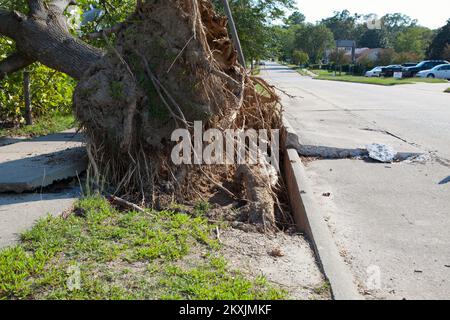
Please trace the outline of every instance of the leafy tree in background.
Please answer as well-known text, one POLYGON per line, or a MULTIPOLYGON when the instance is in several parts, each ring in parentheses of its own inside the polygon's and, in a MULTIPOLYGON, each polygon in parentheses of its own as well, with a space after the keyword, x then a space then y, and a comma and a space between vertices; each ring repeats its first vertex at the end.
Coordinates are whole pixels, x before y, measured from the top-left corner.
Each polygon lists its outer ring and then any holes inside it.
POLYGON ((391 14, 387 14, 385 15, 381 18, 383 27, 387 29, 390 33, 395 33, 400 32, 410 27, 416 26, 418 22, 418 20, 401 13, 395 13, 391 14))
POLYGON ((273 57, 281 59, 283 61, 292 61, 292 54, 295 49, 295 33, 296 27, 292 27, 288 28, 281 26, 273 26, 271 29, 272 36, 274 40, 274 45, 273 43, 274 48, 273 57))
POLYGON ((305 17, 300 11, 296 11, 288 17, 284 19, 284 26, 277 25, 272 27, 272 32, 276 40, 276 46, 277 50, 274 55, 279 58, 283 61, 293 61, 293 53, 296 48, 295 43, 295 38, 297 30, 303 26, 305 22, 305 17))
POLYGON ((369 70, 373 68, 377 65, 383 65, 379 63, 370 58, 368 54, 365 54, 360 57, 359 57, 357 61, 359 65, 363 66, 366 70, 369 70))
MULTIPOLYGON (((286 9, 292 9, 294 5, 294 0, 229 0, 230 5, 237 28, 244 54, 248 61, 258 60, 273 56, 279 47, 273 41, 277 39, 277 35, 271 25, 273 21, 284 17, 286 9)), ((214 0, 213 2, 220 12, 223 12, 222 0, 214 0)))
POLYGON ((309 59, 309 57, 307 53, 301 50, 294 50, 293 55, 292 53, 293 59, 293 63, 297 65, 304 65, 308 63, 309 59))
POLYGON ((362 33, 361 37, 357 40, 357 43, 358 47, 377 48, 385 48, 387 45, 387 40, 386 33, 382 30, 369 30, 368 28, 364 28, 367 29, 362 33))
POLYGON ((395 53, 393 62, 394 64, 413 63, 417 63, 421 60, 422 60, 421 56, 413 52, 402 52, 398 53, 395 53))
POLYGON ((379 65, 383 66, 387 66, 393 64, 396 54, 394 50, 390 48, 386 48, 388 49, 385 49, 379 53, 378 58, 376 63, 379 65))
POLYGON ((351 58, 346 54, 346 50, 342 49, 337 49, 332 51, 329 58, 330 58, 330 63, 331 61, 334 65, 339 67, 339 72, 341 75, 342 71, 342 65, 349 64, 350 64, 351 60, 351 58))
POLYGON ((427 51, 427 57, 431 59, 442 59, 444 55, 444 52, 446 48, 450 43, 450 18, 447 22, 447 24, 438 30, 429 47, 427 51))
POLYGON ((394 48, 396 52, 401 53, 407 53, 405 52, 413 53, 420 59, 418 60, 425 58, 425 52, 431 41, 433 34, 433 32, 428 28, 417 26, 406 28, 406 29, 398 33, 394 42, 394 48))
POLYGON ((395 42, 398 33, 406 30, 411 27, 417 26, 418 21, 412 18, 407 15, 400 13, 395 13, 389 14, 384 15, 381 19, 383 29, 386 31, 387 39, 387 46, 392 47, 395 42))
POLYGON ((322 20, 321 24, 327 27, 333 33, 334 39, 339 40, 356 40, 359 36, 358 31, 360 31, 357 27, 359 19, 362 17, 357 14, 352 15, 348 10, 344 10, 341 12, 335 12, 333 16, 322 20))
POLYGON ((442 58, 448 61, 450 61, 450 43, 449 45, 448 43, 444 49, 443 53, 442 58))
POLYGON ((302 50, 308 54, 311 63, 316 63, 320 61, 323 57, 326 50, 334 47, 335 45, 333 34, 331 30, 324 25, 320 24, 316 25, 312 24, 307 24, 302 26, 296 30, 295 39, 295 45, 296 49, 302 50))
POLYGON ((298 25, 301 25, 305 23, 306 18, 304 14, 298 11, 293 12, 288 18, 284 19, 284 23, 287 28, 298 25))

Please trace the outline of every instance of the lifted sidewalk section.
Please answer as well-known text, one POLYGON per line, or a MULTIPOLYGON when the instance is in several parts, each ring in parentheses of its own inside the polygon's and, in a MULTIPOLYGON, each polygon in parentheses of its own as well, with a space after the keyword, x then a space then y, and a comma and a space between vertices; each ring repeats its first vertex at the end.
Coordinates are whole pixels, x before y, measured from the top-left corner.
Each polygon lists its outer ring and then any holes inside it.
POLYGON ((75 133, 75 129, 43 137, 37 138, 0 147, 0 192, 7 192, 22 193, 27 191, 31 191, 46 187, 58 181, 75 177, 87 169, 87 158, 85 149, 83 145, 83 135, 75 133))

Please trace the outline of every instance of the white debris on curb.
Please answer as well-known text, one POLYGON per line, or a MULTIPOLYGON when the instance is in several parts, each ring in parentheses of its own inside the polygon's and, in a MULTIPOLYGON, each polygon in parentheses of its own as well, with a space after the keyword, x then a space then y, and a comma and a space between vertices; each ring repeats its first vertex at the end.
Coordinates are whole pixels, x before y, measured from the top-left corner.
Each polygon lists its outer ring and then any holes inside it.
POLYGON ((375 143, 373 144, 367 145, 366 148, 369 153, 369 157, 375 160, 385 163, 392 163, 394 160, 397 154, 392 147, 384 144, 379 144, 375 143))

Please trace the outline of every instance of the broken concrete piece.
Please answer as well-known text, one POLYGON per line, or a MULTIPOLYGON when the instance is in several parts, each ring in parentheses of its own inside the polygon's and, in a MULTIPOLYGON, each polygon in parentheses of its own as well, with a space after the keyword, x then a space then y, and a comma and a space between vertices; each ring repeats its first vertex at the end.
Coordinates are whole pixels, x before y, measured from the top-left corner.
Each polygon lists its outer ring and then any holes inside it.
POLYGON ((369 157, 375 160, 385 163, 392 163, 394 160, 397 154, 392 147, 389 146, 384 144, 379 144, 376 143, 372 144, 366 146, 367 150, 369 153, 369 157))
POLYGON ((86 170, 87 166, 87 159, 82 136, 77 134, 73 131, 69 131, 61 133, 17 143, 6 146, 0 147, 0 192, 13 192, 20 193, 33 190, 50 185, 57 181, 74 177, 86 170))

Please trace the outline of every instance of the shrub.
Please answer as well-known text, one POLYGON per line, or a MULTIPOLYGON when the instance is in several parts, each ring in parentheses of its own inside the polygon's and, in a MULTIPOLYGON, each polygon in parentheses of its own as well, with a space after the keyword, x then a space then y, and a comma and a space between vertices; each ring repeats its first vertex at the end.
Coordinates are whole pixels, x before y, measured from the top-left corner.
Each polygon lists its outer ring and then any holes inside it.
POLYGON ((294 50, 292 57, 293 57, 293 63, 297 65, 304 65, 308 63, 309 59, 309 58, 308 54, 301 50, 294 50))

